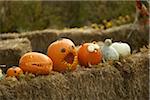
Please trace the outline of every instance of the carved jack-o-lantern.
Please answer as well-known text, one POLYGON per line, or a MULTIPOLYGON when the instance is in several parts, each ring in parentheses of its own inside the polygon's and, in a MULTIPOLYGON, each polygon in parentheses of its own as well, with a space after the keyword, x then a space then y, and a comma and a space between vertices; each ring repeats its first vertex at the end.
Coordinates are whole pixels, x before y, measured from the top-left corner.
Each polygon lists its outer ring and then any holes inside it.
POLYGON ((77 56, 77 52, 74 44, 71 40, 67 39, 63 38, 65 39, 58 40, 54 42, 48 47, 48 52, 47 50, 48 56, 52 59, 54 66, 53 64, 53 69, 54 71, 63 72, 69 70, 73 71, 74 70, 75 70, 78 63, 77 56))
POLYGON ((7 73, 7 77, 12 76, 19 77, 19 75, 23 74, 23 72, 21 68, 19 67, 14 67, 16 66, 9 68, 6 73, 7 73))
POLYGON ((42 74, 40 75, 45 75, 50 73, 52 69, 53 63, 52 61, 48 56, 41 53, 34 52, 30 52, 25 54, 20 58, 19 63, 19 65, 21 69, 25 72, 32 73, 37 75, 42 74))
POLYGON ((81 45, 78 50, 78 60, 80 65, 83 66, 87 67, 91 67, 91 65, 95 65, 100 63, 102 59, 102 54, 99 46, 95 43, 85 43, 81 45))

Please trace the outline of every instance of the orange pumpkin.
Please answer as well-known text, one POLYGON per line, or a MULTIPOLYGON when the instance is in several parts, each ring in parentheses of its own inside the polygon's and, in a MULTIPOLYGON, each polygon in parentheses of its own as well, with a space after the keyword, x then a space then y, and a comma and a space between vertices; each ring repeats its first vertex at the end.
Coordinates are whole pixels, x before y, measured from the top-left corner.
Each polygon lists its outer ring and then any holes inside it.
POLYGON ((50 73, 52 69, 53 63, 52 61, 48 56, 41 53, 34 52, 30 52, 25 54, 20 58, 19 63, 19 65, 21 69, 25 72, 34 73, 32 74, 41 75, 45 75, 50 73))
POLYGON ((19 67, 14 67, 16 66, 9 68, 6 73, 7 73, 7 77, 12 76, 10 77, 14 76, 17 77, 22 74, 23 74, 23 72, 21 68, 19 67))
POLYGON ((85 43, 81 45, 78 50, 78 60, 80 65, 83 66, 87 67, 91 67, 91 65, 95 65, 101 62, 102 60, 102 55, 101 51, 99 47, 96 43, 85 43))
POLYGON ((73 71, 74 70, 75 70, 78 63, 77 57, 77 53, 74 43, 69 39, 64 39, 66 38, 59 40, 58 40, 54 42, 50 45, 49 45, 47 53, 48 53, 48 55, 52 60, 54 65, 53 68, 54 71, 63 72, 69 70, 73 71))

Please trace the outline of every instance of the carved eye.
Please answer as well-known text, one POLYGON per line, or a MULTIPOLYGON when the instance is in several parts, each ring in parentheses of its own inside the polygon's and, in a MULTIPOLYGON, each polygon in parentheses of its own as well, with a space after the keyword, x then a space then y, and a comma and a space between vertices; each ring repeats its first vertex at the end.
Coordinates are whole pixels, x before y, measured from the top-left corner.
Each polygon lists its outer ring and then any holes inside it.
POLYGON ((96 41, 93 41, 93 44, 96 44, 96 41))
POLYGON ((61 52, 63 53, 67 50, 65 48, 61 48, 61 52))
POLYGON ((14 66, 10 68, 9 68, 6 73, 7 73, 7 76, 6 77, 10 76, 14 76, 17 77, 21 74, 18 73, 23 73, 22 69, 20 67, 16 67, 14 66), (12 73, 13 70, 14 73, 12 73))
POLYGON ((17 73, 15 69, 14 72, 15 73, 17 73))
POLYGON ((89 45, 87 48, 89 52, 94 52, 95 49, 93 45, 89 45))
POLYGON ((72 48, 74 49, 75 48, 72 44, 72 48))

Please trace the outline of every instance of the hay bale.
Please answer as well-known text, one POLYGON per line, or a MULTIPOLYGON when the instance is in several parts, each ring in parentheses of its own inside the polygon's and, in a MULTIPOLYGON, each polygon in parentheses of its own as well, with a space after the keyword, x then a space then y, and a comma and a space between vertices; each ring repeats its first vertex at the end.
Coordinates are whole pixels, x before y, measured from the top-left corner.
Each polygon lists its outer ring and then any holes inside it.
POLYGON ((149 87, 148 89, 149 85, 149 57, 148 55, 149 49, 145 49, 145 51, 140 52, 129 57, 125 59, 123 59, 122 58, 121 63, 117 64, 115 64, 115 67, 120 71, 122 76, 124 79, 123 85, 125 88, 126 100, 148 100, 149 98, 149 87))
POLYGON ((101 30, 85 29, 73 29, 62 31, 59 32, 58 37, 62 37, 69 38, 73 41, 74 41, 76 45, 79 45, 84 42, 100 41, 104 41, 107 38, 112 38, 114 42, 115 41, 119 41, 126 42, 131 46, 132 51, 135 50, 139 51, 139 48, 143 47, 143 45, 148 45, 149 37, 148 39, 149 28, 147 27, 142 26, 138 25, 137 24, 135 29, 134 30, 132 24, 128 24, 126 25, 122 25, 118 27, 113 27, 105 30, 101 30), (132 33, 130 37, 128 39, 128 35, 131 33, 132 33))
POLYGON ((0 40, 15 39, 17 38, 21 35, 20 34, 16 33, 8 33, 6 34, 0 34, 0 40))
POLYGON ((76 29, 58 30, 52 30, 52 29, 40 31, 36 31, 28 32, 17 34, 18 33, 10 34, 4 34, 0 35, 0 40, 12 39, 17 38, 28 38, 31 42, 31 46, 32 44, 33 51, 39 51, 37 52, 47 53, 47 48, 49 45, 50 44, 60 38, 69 38, 77 45, 79 45, 83 43, 84 42, 100 41, 104 41, 107 38, 112 38, 114 42, 115 41, 120 41, 129 43, 133 52, 133 50, 138 50, 139 52, 139 48, 143 46, 143 45, 147 45, 149 40, 148 33, 149 33, 149 29, 148 27, 140 26, 137 25, 137 28, 133 29, 132 24, 128 24, 126 25, 122 25, 117 27, 113 27, 109 29, 105 30, 101 31, 103 30, 85 29, 76 29), (131 31, 132 33, 131 35, 128 39, 128 35, 131 31), (145 28, 142 28, 143 27, 145 28))
POLYGON ((86 30, 82 29, 70 29, 68 30, 64 30, 59 32, 58 37, 59 38, 68 38, 72 40, 73 42, 74 40, 75 45, 79 45, 85 42, 91 42, 95 40, 99 40, 97 38, 101 37, 99 35, 99 34, 92 33, 96 31, 92 29, 84 29, 86 30))
POLYGON ((23 79, 19 81, 13 80, 1 80, 0 83, 0 96, 1 100, 8 100, 12 99, 25 100, 29 99, 30 100, 39 100, 44 99, 49 100, 47 99, 54 100, 75 100, 73 99, 82 100, 148 100, 148 75, 148 67, 149 69, 148 61, 149 59, 147 55, 148 54, 148 50, 144 51, 146 52, 141 52, 137 54, 135 54, 118 62, 114 62, 113 65, 106 64, 108 63, 93 66, 93 68, 80 68, 74 72, 68 72, 63 74, 59 73, 53 73, 47 76, 39 76, 32 79, 28 80, 23 79))
POLYGON ((59 32, 58 30, 50 29, 48 30, 37 31, 27 32, 21 33, 19 34, 15 33, 11 34, 13 33, 1 34, 0 36, 0 40, 14 39, 19 38, 25 38, 29 39, 31 43, 32 49, 34 51, 45 53, 47 52, 47 49, 50 44, 54 41, 58 39, 57 36, 58 32, 59 32))
POLYGON ((27 38, 22 38, 24 39, 12 39, 4 40, 0 41, 0 64, 15 65, 17 65, 19 60, 22 55, 30 51, 32 51, 31 43, 30 42, 27 38))
POLYGON ((46 53, 47 51, 48 46, 54 41, 57 40, 57 32, 58 34, 57 30, 45 30, 41 31, 38 31, 28 32, 20 34, 19 38, 28 38, 30 40, 32 48, 32 50, 37 52, 46 53))
MULTIPOLYGON (((91 42, 95 40, 96 41, 104 41, 106 37, 107 38, 111 38, 111 36, 109 36, 113 33, 115 33, 115 38, 116 37, 120 37, 120 36, 124 37, 125 32, 122 33, 124 34, 120 34, 123 29, 123 31, 129 29, 131 26, 131 24, 127 24, 129 25, 123 25, 119 27, 114 27, 106 30, 102 30, 86 29, 70 29, 62 31, 60 31, 60 34, 59 32, 58 37, 63 37, 72 39, 75 43, 77 45, 78 45, 84 42, 91 42)), ((114 34, 112 35, 113 37, 114 35, 114 34)), ((118 39, 120 38, 116 38, 118 39)))
MULTIPOLYGON (((149 28, 147 26, 137 25, 136 25, 134 29, 132 25, 133 24, 127 24, 129 25, 123 25, 119 27, 113 28, 111 28, 102 32, 103 33, 102 36, 106 38, 112 38, 114 42, 115 41, 119 41, 118 42, 120 41, 128 43, 131 47, 132 51, 135 50, 140 51, 140 48, 142 48, 144 44, 145 46, 148 45, 149 41, 149 37, 148 36, 149 32, 149 28), (131 34, 131 35, 128 34, 132 33, 131 34)), ((100 32, 99 34, 101 34, 100 32)))

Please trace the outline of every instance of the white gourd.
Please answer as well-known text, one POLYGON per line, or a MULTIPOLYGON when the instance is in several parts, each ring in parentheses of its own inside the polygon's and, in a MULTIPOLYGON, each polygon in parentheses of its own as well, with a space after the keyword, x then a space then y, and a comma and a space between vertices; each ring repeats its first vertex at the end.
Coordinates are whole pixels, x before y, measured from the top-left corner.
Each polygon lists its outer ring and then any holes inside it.
POLYGON ((0 69, 0 80, 3 78, 2 69, 0 69))
POLYGON ((104 46, 102 47, 102 51, 104 59, 104 60, 108 61, 109 60, 119 60, 119 55, 117 51, 112 47, 111 48, 112 41, 110 39, 106 39, 104 43, 104 46))
POLYGON ((129 56, 131 53, 131 48, 130 47, 127 43, 116 42, 112 43, 111 47, 112 46, 115 50, 116 48, 116 50, 119 54, 120 58, 123 57, 129 56))

